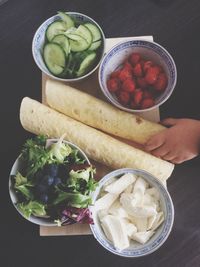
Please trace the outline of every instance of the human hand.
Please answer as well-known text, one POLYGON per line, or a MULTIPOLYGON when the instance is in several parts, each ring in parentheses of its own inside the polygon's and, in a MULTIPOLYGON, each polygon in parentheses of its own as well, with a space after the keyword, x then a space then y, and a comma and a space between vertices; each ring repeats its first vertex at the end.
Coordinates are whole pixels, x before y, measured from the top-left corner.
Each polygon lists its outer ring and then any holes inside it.
POLYGON ((162 124, 166 126, 170 126, 170 128, 166 129, 150 138, 147 142, 145 146, 146 151, 152 153, 154 156, 159 157, 165 160, 170 161, 173 163, 178 164, 191 159, 197 156, 200 152, 200 121, 191 119, 177 119, 169 118, 162 121, 162 124))

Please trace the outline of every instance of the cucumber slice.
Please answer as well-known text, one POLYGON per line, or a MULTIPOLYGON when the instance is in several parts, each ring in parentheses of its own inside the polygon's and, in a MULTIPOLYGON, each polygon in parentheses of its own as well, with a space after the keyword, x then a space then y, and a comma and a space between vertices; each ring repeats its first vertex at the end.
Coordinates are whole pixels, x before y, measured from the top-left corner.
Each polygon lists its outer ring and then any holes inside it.
POLYGON ((70 51, 70 47, 68 38, 63 34, 58 34, 60 35, 56 35, 52 40, 53 43, 57 43, 58 44, 62 47, 65 52, 65 53, 67 57, 70 51))
POLYGON ((84 25, 80 25, 75 32, 75 34, 79 35, 85 39, 88 43, 90 46, 93 40, 92 34, 90 30, 86 27, 84 25))
POLYGON ((61 75, 64 70, 66 62, 66 58, 65 53, 61 46, 55 43, 47 43, 44 47, 44 52, 43 54, 45 63, 50 72, 55 75, 61 75))
POLYGON ((71 51, 76 52, 83 51, 87 49, 88 49, 89 45, 87 41, 82 37, 80 35, 74 34, 67 34, 67 36, 69 39, 71 51))
POLYGON ((93 65, 96 59, 96 54, 97 53, 93 52, 91 53, 85 57, 86 58, 82 61, 78 70, 76 73, 77 77, 79 77, 87 73, 89 70, 93 65))
POLYGON ((74 34, 77 29, 78 28, 72 27, 70 28, 66 31, 63 33, 67 35, 73 33, 74 34))
POLYGON ((48 27, 46 31, 46 37, 49 42, 57 35, 63 33, 65 30, 66 32, 66 27, 64 23, 61 21, 56 21, 52 23, 48 26, 48 27))
POLYGON ((90 52, 91 51, 97 50, 100 46, 102 42, 100 39, 99 41, 93 42, 89 48, 90 52))
POLYGON ((68 29, 75 26, 73 19, 67 14, 65 12, 59 11, 58 13, 60 17, 66 25, 66 29, 68 29))
POLYGON ((93 24, 88 22, 89 23, 85 23, 84 26, 88 28, 91 32, 93 37, 93 42, 95 42, 101 39, 101 33, 99 29, 96 25, 93 24))

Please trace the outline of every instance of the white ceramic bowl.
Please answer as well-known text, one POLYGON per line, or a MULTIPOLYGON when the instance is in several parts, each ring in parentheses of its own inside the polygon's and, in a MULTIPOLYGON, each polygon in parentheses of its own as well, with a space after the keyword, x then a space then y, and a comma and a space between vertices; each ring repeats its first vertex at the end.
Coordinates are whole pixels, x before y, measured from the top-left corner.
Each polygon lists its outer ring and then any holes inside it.
MULTIPOLYGON (((23 165, 22 166, 22 161, 19 156, 14 163, 11 170, 9 177, 9 192, 11 200, 14 206, 17 210, 24 218, 33 223, 38 225, 47 226, 56 226, 57 224, 49 218, 39 217, 38 217, 31 215, 30 218, 27 219, 21 212, 17 207, 16 204, 18 202, 18 198, 12 184, 12 180, 11 177, 15 175, 16 175, 16 173, 22 169, 23 165)), ((70 142, 63 140, 63 142, 67 144, 71 147, 78 150, 80 154, 81 157, 85 159, 88 164, 91 164, 88 158, 84 152, 78 147, 74 144, 70 142)), ((47 140, 48 144, 59 141, 57 140, 59 139, 49 139, 47 140)))
POLYGON ((167 50, 160 45, 154 42, 142 40, 133 40, 131 41, 125 41, 116 45, 108 51, 104 57, 100 65, 99 70, 99 83, 103 93, 110 102, 117 107, 123 110, 130 112, 142 112, 151 110, 158 107, 162 104, 169 98, 173 91, 175 87, 177 79, 177 72, 175 63, 171 55, 167 51, 167 50), (119 67, 129 55, 134 52, 139 53, 144 57, 148 59, 161 66, 166 74, 168 79, 168 83, 167 87, 163 93, 157 98, 153 107, 146 109, 137 109, 139 110, 127 108, 118 102, 116 97, 108 91, 107 86, 107 82, 109 75, 119 67))
POLYGON ((96 190, 92 195, 93 204, 95 201, 97 199, 104 184, 114 177, 120 177, 126 173, 132 173, 140 176, 144 178, 151 186, 156 188, 160 194, 160 198, 161 208, 164 213, 164 222, 157 228, 155 233, 146 244, 143 245, 136 242, 132 241, 130 247, 121 251, 115 248, 111 242, 107 239, 102 229, 94 206, 90 207, 93 216, 94 224, 90 226, 92 232, 97 241, 106 249, 111 252, 120 256, 127 257, 132 257, 132 258, 144 256, 149 254, 157 250, 167 239, 171 231, 173 225, 174 219, 174 209, 172 201, 170 196, 167 190, 159 180, 148 173, 142 170, 137 170, 126 168, 122 169, 119 169, 112 172, 103 177, 99 182, 99 185, 96 190))
POLYGON ((42 24, 37 30, 34 36, 32 43, 32 52, 35 62, 42 72, 43 72, 49 76, 57 80, 68 82, 72 82, 79 81, 89 76, 90 75, 97 69, 104 54, 105 48, 105 37, 103 32, 100 26, 91 18, 86 15, 76 12, 67 12, 68 16, 69 15, 77 21, 81 23, 90 22, 97 26, 99 29, 101 33, 102 37, 102 45, 101 52, 99 56, 99 59, 93 68, 86 74, 80 77, 76 78, 69 79, 65 78, 60 78, 54 75, 49 71, 44 62, 42 54, 43 48, 45 41, 45 33, 48 26, 49 25, 53 22, 60 19, 59 15, 55 15, 51 17, 42 23, 42 24))

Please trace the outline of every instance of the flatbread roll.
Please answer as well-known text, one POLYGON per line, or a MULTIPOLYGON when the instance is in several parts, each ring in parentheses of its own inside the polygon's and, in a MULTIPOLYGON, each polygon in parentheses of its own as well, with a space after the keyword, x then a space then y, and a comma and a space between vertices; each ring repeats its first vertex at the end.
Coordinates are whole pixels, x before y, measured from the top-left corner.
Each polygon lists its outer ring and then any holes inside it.
POLYGON ((46 99, 48 105, 54 109, 83 123, 113 135, 127 139, 136 142, 140 144, 144 144, 150 137, 160 132, 166 128, 160 124, 148 121, 136 115, 125 112, 114 107, 112 105, 105 102, 81 91, 59 82, 48 79, 46 83, 45 95, 46 99))
POLYGON ((58 138, 64 134, 66 134, 65 139, 70 141, 80 147, 88 156, 88 157, 114 169, 127 167, 146 170, 148 172, 152 174, 156 177, 164 181, 171 175, 174 165, 151 155, 124 143, 119 141, 108 135, 72 119, 38 102, 27 97, 22 100, 20 111, 20 118, 22 126, 27 130, 35 134, 43 134, 52 137, 58 138))

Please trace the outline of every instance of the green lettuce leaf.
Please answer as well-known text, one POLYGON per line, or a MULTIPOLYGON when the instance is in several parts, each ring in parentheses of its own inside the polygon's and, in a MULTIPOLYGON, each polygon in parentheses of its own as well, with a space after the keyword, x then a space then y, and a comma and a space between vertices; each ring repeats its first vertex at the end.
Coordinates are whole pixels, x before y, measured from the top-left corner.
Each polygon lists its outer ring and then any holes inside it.
POLYGON ((42 204, 36 201, 31 201, 27 203, 18 203, 17 206, 22 213, 26 218, 28 218, 32 215, 37 216, 44 216, 46 215, 45 206, 42 204))
POLYGON ((77 179, 82 179, 86 181, 87 183, 90 177, 90 174, 92 167, 88 167, 87 169, 75 171, 73 170, 71 170, 69 174, 70 178, 71 181, 73 182, 79 180, 77 179))
POLYGON ((73 163, 80 164, 86 163, 85 162, 86 160, 85 159, 80 157, 79 152, 77 149, 73 149, 73 150, 70 155, 70 159, 71 159, 73 163))
POLYGON ((63 163, 66 157, 69 156, 72 151, 71 147, 68 145, 64 143, 62 143, 62 139, 58 139, 60 140, 58 142, 51 145, 50 148, 49 155, 51 160, 54 161, 56 158, 56 162, 59 163, 63 163))
POLYGON ((58 189, 58 195, 56 199, 53 204, 56 205, 64 201, 66 201, 66 204, 69 206, 79 208, 84 208, 88 207, 89 204, 91 204, 91 198, 88 196, 84 195, 80 193, 72 193, 63 191, 58 189))
POLYGON ((95 171, 96 170, 91 167, 93 166, 91 166, 85 169, 76 171, 72 170, 70 171, 69 176, 67 183, 68 188, 70 188, 72 192, 76 192, 81 193, 85 195, 87 195, 92 191, 94 191, 96 183, 97 182, 93 179, 93 175, 95 171))
POLYGON ((27 180, 27 178, 21 175, 18 171, 15 177, 15 183, 14 187, 17 191, 21 192, 24 197, 28 200, 34 199, 33 198, 33 194, 31 190, 29 189, 34 186, 31 182, 27 180))
POLYGON ((47 148, 46 147, 46 137, 42 136, 39 136, 34 139, 28 139, 26 142, 22 151, 22 158, 25 162, 27 167, 26 168, 26 172, 28 179, 32 179, 37 171, 43 168, 45 165, 50 164, 57 164, 64 163, 65 160, 67 156, 69 156, 72 151, 71 147, 66 144, 61 141, 63 141, 63 137, 62 137, 57 141, 59 142, 54 143, 47 148))

